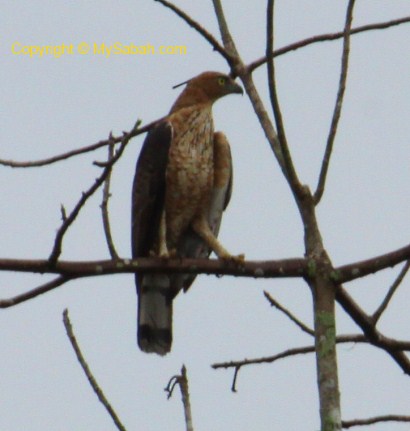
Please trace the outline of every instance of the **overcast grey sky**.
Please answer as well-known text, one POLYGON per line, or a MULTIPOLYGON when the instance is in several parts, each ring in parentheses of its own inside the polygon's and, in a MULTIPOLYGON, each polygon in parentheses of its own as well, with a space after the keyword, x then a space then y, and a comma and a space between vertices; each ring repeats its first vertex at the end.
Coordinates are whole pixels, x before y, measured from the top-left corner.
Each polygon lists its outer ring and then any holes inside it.
MULTIPOLYGON (((305 284, 297 280, 258 280, 199 276, 187 295, 179 295, 174 306, 174 342, 171 354, 164 358, 141 353, 136 346, 136 296, 132 275, 79 280, 36 299, 0 313, 0 431, 72 430, 107 431, 115 428, 85 380, 66 337, 61 315, 67 306, 79 341, 92 370, 128 430, 183 430, 183 415, 179 394, 168 402, 163 388, 184 362, 189 374, 195 430, 317 430, 319 422, 314 356, 299 357, 269 365, 244 368, 239 375, 237 394, 230 393, 232 371, 213 371, 209 365, 215 362, 271 355, 288 348, 310 344, 311 340, 268 306, 262 291, 267 290, 311 326, 312 318, 310 292, 305 284)), ((157 2, 141 0, 71 2, 59 0, 3 2, 0 20, 0 100, 0 159, 35 160, 84 146, 131 129, 138 117, 147 123, 166 114, 180 91, 171 87, 205 70, 229 71, 223 59, 189 27, 157 2), (114 44, 186 45, 185 55, 119 55, 67 54, 57 58, 47 54, 42 57, 12 53, 27 45, 114 44)), ((318 211, 324 242, 336 266, 393 250, 409 243, 410 194, 409 189, 410 25, 353 36, 348 86, 326 192, 318 211)), ((229 97, 218 102, 213 110, 216 128, 225 132, 232 145, 235 174, 233 198, 223 220, 220 239, 233 254, 244 253, 248 259, 274 259, 303 256, 303 230, 295 204, 246 97, 229 97)), ((100 171, 91 162, 106 158, 106 150, 42 168, 26 170, 0 167, 1 200, 0 257, 44 258, 49 255, 60 220, 60 204, 70 210, 100 171)), ((340 68, 341 41, 318 44, 277 59, 278 87, 290 146, 301 180, 315 188, 335 98, 340 68)), ((343 419, 393 413, 410 414, 410 382, 386 354, 369 347, 347 345, 338 348, 343 419)), ((340 31, 344 23, 346 0, 277 1, 275 41, 278 47, 320 33, 340 31)), ((121 256, 130 257, 130 193, 135 164, 143 137, 133 139, 113 174, 110 206, 113 235, 121 256)), ((247 63, 262 56, 265 50, 265 1, 225 1, 226 16, 240 52, 247 63)), ((109 257, 100 221, 100 193, 93 197, 65 238, 63 259, 89 260, 109 257)), ((410 16, 409 0, 357 0, 353 26, 410 16)), ((409 335, 410 282, 406 279, 379 325, 387 335, 405 338, 409 335)), ((376 307, 400 268, 396 268, 348 285, 349 291, 369 313, 376 307)), ((48 277, 0 273, 1 298, 12 296, 44 282, 48 277)), ((177 3, 215 35, 219 36, 210 0, 177 3)), ((342 310, 338 309, 338 333, 351 333, 358 330, 342 310)), ((255 72, 254 79, 268 108, 265 66, 255 72)), ((366 429, 402 430, 404 425, 383 425, 366 429)))

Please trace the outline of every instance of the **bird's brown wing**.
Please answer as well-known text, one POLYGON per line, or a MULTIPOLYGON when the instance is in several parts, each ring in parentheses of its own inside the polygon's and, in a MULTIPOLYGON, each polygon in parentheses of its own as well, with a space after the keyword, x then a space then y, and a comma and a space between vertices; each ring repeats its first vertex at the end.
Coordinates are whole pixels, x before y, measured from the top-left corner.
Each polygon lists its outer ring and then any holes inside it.
MULTIPOLYGON (((137 163, 132 192, 132 254, 133 258, 146 257, 153 248, 158 233, 161 215, 163 209, 165 196, 165 176, 169 150, 172 138, 172 127, 169 122, 163 121, 153 128, 148 134, 143 144, 137 163)), ((136 275, 136 279, 138 290, 140 289, 141 276, 136 275)))
MULTIPOLYGON (((219 231, 223 212, 229 203, 232 194, 233 174, 233 169, 232 160, 229 142, 223 133, 217 131, 214 135, 214 185, 208 210, 208 222, 213 233, 217 238, 219 231)), ((188 229, 184 234, 177 250, 182 257, 195 258, 205 258, 209 257, 211 250, 205 243, 192 229, 188 229)), ((174 276, 173 285, 183 287, 185 292, 189 288, 195 279, 197 275, 185 274, 174 276)))

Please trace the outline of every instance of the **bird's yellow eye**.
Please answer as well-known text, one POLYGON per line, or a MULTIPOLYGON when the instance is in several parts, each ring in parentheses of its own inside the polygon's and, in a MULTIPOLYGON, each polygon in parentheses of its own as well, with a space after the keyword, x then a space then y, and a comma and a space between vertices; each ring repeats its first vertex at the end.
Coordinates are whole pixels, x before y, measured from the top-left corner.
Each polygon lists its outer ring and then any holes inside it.
POLYGON ((222 86, 224 86, 226 82, 226 78, 224 77, 219 77, 218 80, 218 84, 222 86))

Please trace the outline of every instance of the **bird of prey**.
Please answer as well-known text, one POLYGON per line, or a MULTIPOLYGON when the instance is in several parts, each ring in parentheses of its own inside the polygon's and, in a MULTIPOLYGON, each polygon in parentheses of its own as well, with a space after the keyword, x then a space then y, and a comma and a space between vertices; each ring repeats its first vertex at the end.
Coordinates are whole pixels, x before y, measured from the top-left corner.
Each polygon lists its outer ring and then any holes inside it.
MULTIPOLYGON (((158 122, 149 132, 144 142, 137 162, 132 193, 132 258, 156 256, 166 259, 172 257, 206 258, 213 251, 221 259, 240 260, 244 256, 231 256, 217 239, 222 213, 230 200, 232 184, 232 163, 229 143, 223 133, 214 131, 212 112, 213 103, 221 97, 235 93, 244 94, 242 89, 230 76, 217 72, 205 72, 185 82, 186 86, 173 105, 168 115, 158 122)), ((194 280, 196 275, 184 274, 171 274, 137 273, 135 277, 138 296, 138 344, 142 351, 162 355, 170 352, 172 341, 172 301, 181 289, 187 290, 194 280)))

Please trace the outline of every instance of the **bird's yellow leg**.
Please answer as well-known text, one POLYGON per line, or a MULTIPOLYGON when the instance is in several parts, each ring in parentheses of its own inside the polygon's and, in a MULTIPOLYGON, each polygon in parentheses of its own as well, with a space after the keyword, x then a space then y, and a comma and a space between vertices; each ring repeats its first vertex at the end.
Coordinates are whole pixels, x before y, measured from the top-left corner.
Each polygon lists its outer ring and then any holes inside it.
POLYGON ((162 258, 167 258, 169 257, 169 253, 166 240, 166 216, 165 209, 162 213, 160 222, 158 240, 158 256, 162 258))
POLYGON ((222 245, 215 236, 211 230, 208 223, 206 219, 202 216, 194 220, 192 227, 194 230, 206 243, 215 253, 220 259, 229 260, 241 263, 244 261, 245 257, 243 254, 236 256, 231 255, 222 245))
MULTIPOLYGON (((158 252, 157 256, 161 258, 171 258, 176 257, 177 253, 175 248, 170 250, 168 248, 166 237, 166 215, 165 210, 162 213, 159 227, 158 242, 158 252)), ((152 257, 156 256, 155 252, 151 251, 150 254, 152 257)))

